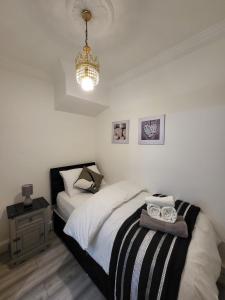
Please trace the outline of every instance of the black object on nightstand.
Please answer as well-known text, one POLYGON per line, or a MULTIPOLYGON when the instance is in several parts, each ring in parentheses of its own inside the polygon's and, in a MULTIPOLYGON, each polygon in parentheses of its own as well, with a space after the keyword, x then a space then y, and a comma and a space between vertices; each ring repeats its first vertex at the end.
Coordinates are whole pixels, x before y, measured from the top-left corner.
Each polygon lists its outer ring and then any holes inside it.
POLYGON ((12 263, 17 263, 24 260, 29 257, 38 252, 47 248, 48 242, 50 215, 48 207, 49 207, 49 204, 43 197, 39 198, 33 199, 31 206, 25 207, 23 202, 8 206, 7 207, 7 213, 9 221, 10 229, 10 248, 12 263))

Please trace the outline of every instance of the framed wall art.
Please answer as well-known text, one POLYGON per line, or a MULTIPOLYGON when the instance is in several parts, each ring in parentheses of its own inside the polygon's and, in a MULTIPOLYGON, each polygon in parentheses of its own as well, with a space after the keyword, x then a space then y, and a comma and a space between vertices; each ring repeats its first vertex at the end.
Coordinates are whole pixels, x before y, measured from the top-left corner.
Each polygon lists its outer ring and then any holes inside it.
POLYGON ((128 144, 129 142, 129 120, 125 120, 125 121, 112 122, 112 143, 119 144, 128 144))
POLYGON ((164 144, 165 134, 165 115, 159 115, 161 116, 152 117, 148 117, 139 119, 139 123, 138 140, 139 144, 150 145, 160 145, 164 144))

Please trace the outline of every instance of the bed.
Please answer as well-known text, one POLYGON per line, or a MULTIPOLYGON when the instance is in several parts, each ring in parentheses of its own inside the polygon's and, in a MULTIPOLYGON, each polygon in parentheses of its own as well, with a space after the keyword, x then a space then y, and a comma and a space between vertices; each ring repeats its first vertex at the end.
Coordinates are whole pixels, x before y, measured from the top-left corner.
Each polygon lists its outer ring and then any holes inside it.
MULTIPOLYGON (((106 298, 110 298, 109 292, 110 288, 109 268, 110 260, 110 255, 113 246, 112 239, 107 238, 108 232, 111 231, 110 235, 115 237, 116 233, 119 228, 119 223, 123 223, 127 215, 128 216, 139 207, 143 204, 143 200, 146 196, 144 191, 138 195, 135 199, 124 204, 120 208, 115 210, 110 218, 106 221, 93 245, 86 250, 83 250, 78 242, 72 237, 63 232, 71 211, 77 207, 72 208, 71 199, 65 195, 63 181, 59 173, 59 171, 92 166, 96 163, 91 162, 89 163, 50 169, 51 194, 52 204, 54 206, 53 219, 55 232, 62 240, 78 261, 83 268, 87 273, 106 298), (105 247, 101 247, 105 240, 105 247)), ((220 270, 220 260, 217 248, 217 242, 215 234, 211 225, 207 218, 204 214, 200 213, 196 222, 195 228, 193 232, 193 238, 190 244, 186 260, 184 271, 181 279, 178 299, 186 300, 195 299, 218 299, 218 293, 216 285, 216 281, 220 270)), ((89 196, 85 193, 78 196, 75 201, 79 207, 82 201, 88 201, 89 196)))

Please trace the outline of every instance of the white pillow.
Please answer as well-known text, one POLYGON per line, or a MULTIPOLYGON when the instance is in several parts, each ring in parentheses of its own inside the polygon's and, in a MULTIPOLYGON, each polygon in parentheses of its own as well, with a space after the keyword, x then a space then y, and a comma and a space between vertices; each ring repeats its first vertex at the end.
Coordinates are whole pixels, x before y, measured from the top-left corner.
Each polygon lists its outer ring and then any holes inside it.
POLYGON ((80 192, 78 189, 76 189, 73 187, 74 183, 78 178, 83 168, 74 168, 76 169, 72 169, 65 171, 61 171, 59 172, 63 179, 65 191, 70 197, 72 197, 80 192))
MULTIPOLYGON (((90 169, 95 172, 99 174, 101 174, 99 170, 96 165, 91 165, 93 166, 89 166, 86 168, 90 169)), ((104 179, 103 179, 101 183, 101 185, 105 185, 106 183, 104 179)))

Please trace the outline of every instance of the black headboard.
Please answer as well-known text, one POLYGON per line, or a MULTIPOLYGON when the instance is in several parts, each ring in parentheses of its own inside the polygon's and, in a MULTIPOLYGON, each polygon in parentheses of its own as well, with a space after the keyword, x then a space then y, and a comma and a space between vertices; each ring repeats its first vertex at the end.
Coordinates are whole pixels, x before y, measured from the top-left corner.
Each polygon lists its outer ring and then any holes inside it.
POLYGON ((55 168, 51 168, 50 171, 50 181, 51 197, 51 201, 52 205, 55 205, 56 203, 56 198, 58 193, 62 191, 64 191, 64 185, 63 180, 60 174, 59 175, 59 171, 62 171, 77 168, 82 168, 86 166, 87 167, 93 165, 95 165, 95 162, 88 162, 90 163, 86 163, 75 165, 73 165, 55 168))

